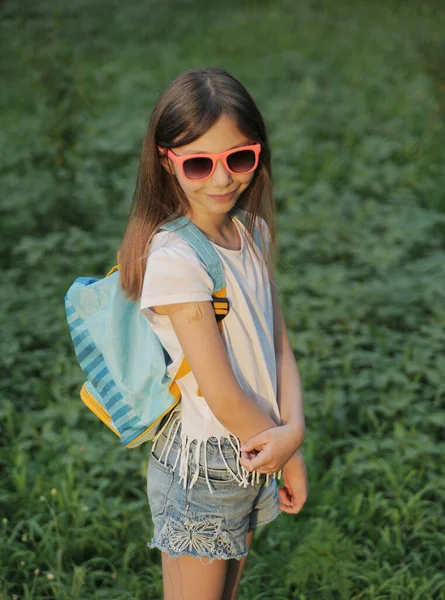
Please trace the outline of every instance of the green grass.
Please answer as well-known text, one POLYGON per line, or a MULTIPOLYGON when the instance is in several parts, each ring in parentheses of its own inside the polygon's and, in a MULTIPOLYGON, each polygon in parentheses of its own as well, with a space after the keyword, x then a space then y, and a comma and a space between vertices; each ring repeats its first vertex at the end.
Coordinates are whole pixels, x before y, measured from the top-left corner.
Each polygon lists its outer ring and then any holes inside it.
POLYGON ((444 510, 445 276, 445 11, 440 2, 403 2, 252 0, 211 3, 203 0, 58 2, 2 3, 1 64, 4 85, 0 99, 0 145, 2 152, 2 192, 0 202, 1 325, 0 352, 1 384, 0 599, 132 600, 162 597, 160 554, 144 546, 153 533, 144 484, 150 447, 124 452, 117 439, 86 410, 77 396, 82 377, 76 364, 64 316, 63 295, 75 277, 84 274, 104 274, 113 261, 131 200, 142 139, 156 97, 171 78, 190 66, 218 65, 230 71, 252 91, 268 123, 272 146, 280 252, 278 279, 287 324, 303 380, 308 431, 304 447, 311 487, 309 499, 299 516, 286 515, 256 532, 239 595, 241 600, 426 600, 445 599, 444 510))

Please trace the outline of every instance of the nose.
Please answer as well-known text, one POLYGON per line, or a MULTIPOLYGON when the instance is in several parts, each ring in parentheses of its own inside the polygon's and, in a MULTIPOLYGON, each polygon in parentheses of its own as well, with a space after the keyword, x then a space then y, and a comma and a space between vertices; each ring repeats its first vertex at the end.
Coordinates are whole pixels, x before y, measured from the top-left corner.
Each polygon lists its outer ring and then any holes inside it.
POLYGON ((222 161, 218 159, 216 166, 212 179, 213 179, 213 185, 216 187, 227 187, 232 181, 231 175, 229 171, 225 167, 222 161))

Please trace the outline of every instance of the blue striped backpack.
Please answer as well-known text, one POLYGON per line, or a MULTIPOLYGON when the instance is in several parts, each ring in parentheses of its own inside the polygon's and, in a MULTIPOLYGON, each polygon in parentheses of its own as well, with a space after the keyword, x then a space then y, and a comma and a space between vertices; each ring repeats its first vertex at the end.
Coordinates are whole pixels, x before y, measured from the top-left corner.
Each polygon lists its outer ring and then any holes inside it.
MULTIPOLYGON (((120 284, 119 265, 115 265, 104 278, 82 277, 76 279, 65 295, 65 309, 72 341, 78 362, 87 379, 80 391, 80 396, 85 405, 117 435, 125 448, 133 448, 154 438, 162 420, 179 402, 181 394, 177 381, 191 370, 185 357, 173 378, 166 376, 166 370, 171 361, 147 319, 140 311, 140 303, 131 301, 125 296, 120 284)), ((159 228, 174 231, 190 244, 206 267, 212 279, 214 287, 212 303, 219 329, 222 333, 222 321, 229 311, 229 302, 226 296, 226 285, 223 265, 213 246, 195 224, 186 217, 179 217, 159 228)), ((237 208, 235 215, 245 223, 245 211, 237 208)), ((258 227, 255 232, 255 243, 261 248, 258 227)))

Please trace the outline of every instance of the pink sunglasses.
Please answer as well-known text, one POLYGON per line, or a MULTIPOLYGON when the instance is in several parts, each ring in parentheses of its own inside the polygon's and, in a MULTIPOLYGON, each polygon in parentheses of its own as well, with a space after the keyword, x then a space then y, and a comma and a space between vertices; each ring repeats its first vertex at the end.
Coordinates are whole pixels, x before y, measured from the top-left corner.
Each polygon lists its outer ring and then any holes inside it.
POLYGON ((166 155, 179 165, 185 178, 189 181, 202 181, 210 177, 214 173, 218 160, 222 160, 225 167, 230 173, 237 174, 246 174, 252 172, 257 168, 259 160, 259 155, 261 151, 261 145, 258 143, 236 148, 222 153, 204 154, 195 154, 180 157, 176 155, 169 149, 166 155))

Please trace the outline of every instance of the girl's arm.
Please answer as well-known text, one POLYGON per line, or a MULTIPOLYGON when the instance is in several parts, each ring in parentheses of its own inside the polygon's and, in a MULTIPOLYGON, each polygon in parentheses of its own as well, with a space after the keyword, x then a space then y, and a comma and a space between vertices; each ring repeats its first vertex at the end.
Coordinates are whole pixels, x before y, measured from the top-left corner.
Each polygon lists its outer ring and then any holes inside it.
POLYGON ((289 338, 286 327, 280 304, 280 300, 274 284, 271 287, 273 303, 274 323, 274 338, 277 372, 277 398, 282 424, 290 425, 294 429, 296 440, 300 440, 299 446, 303 443, 305 435, 305 422, 303 404, 303 397, 300 374, 289 338))
POLYGON ((277 371, 277 402, 279 407, 282 427, 264 431, 246 441, 242 448, 242 458, 241 463, 245 468, 262 472, 273 472, 284 466, 291 457, 298 454, 298 449, 303 443, 305 436, 305 422, 303 408, 303 396, 299 372, 284 320, 277 291, 273 279, 273 270, 269 262, 269 272, 271 276, 271 289, 273 305, 274 325, 274 341, 277 371), (252 456, 252 452, 258 452, 257 454, 252 456))
POLYGON ((251 398, 243 392, 236 378, 230 363, 215 317, 211 301, 200 301, 166 305, 162 307, 168 315, 200 390, 212 412, 221 424, 243 441, 265 430, 279 425, 251 398))

